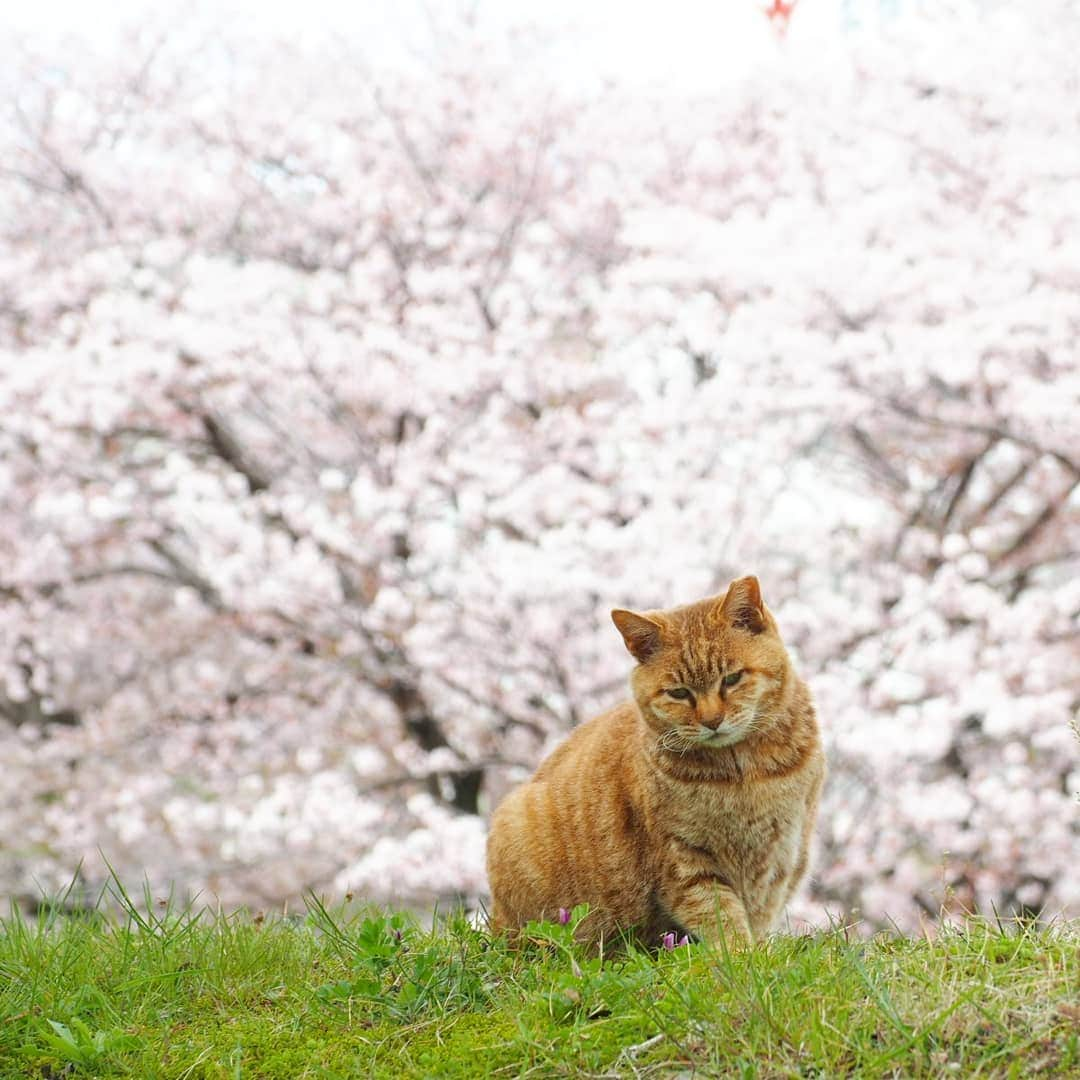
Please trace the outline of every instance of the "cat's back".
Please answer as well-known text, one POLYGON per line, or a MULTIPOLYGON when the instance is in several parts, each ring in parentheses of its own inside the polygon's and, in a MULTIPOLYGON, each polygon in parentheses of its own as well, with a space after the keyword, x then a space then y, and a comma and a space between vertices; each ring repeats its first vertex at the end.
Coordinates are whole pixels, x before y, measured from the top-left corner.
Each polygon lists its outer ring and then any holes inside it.
POLYGON ((638 717, 636 708, 630 702, 624 702, 581 724, 541 762, 528 783, 543 782, 559 784, 570 781, 584 770, 608 767, 621 761, 637 729, 638 717))
POLYGON ((538 831, 545 821, 563 823, 564 818, 590 801, 597 801, 603 792, 633 781, 628 774, 631 748, 636 745, 638 719, 635 707, 629 703, 623 703, 579 725, 542 761, 530 779, 511 792, 492 816, 492 836, 506 829, 538 831))

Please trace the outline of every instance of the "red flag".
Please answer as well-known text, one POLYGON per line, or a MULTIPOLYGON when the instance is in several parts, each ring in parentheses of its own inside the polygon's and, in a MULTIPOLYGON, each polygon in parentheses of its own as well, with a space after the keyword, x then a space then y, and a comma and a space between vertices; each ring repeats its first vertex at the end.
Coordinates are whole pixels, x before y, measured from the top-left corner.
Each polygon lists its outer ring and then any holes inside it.
POLYGON ((785 33, 798 0, 771 0, 763 10, 766 16, 780 35, 785 33))

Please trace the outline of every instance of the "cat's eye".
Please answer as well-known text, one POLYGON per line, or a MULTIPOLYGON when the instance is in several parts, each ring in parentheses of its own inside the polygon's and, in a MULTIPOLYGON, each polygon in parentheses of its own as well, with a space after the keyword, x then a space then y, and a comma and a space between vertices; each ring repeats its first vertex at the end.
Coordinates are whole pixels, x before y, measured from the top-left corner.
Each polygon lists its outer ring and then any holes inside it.
POLYGON ((668 696, 677 700, 689 700, 692 696, 691 691, 683 687, 677 687, 666 690, 668 696))
POLYGON ((723 679, 723 685, 729 687, 736 685, 741 679, 743 672, 739 670, 726 675, 723 679))

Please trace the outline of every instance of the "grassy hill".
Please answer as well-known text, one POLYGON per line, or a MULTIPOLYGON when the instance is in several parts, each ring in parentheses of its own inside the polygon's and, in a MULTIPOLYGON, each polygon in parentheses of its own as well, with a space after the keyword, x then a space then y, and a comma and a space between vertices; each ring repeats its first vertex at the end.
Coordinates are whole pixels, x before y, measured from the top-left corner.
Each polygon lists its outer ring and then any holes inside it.
POLYGON ((751 950, 710 950, 701 944, 591 958, 571 945, 571 925, 536 924, 517 950, 452 915, 427 932, 403 916, 373 912, 333 913, 314 900, 305 917, 277 919, 143 908, 123 895, 121 914, 46 912, 31 920, 14 914, 0 923, 0 1077, 55 1079, 62 1077, 237 1078, 660 1076, 776 1077, 1080 1076, 1080 924, 1038 929, 975 922, 926 940, 883 935, 867 941, 841 927, 815 936, 776 938, 751 950))

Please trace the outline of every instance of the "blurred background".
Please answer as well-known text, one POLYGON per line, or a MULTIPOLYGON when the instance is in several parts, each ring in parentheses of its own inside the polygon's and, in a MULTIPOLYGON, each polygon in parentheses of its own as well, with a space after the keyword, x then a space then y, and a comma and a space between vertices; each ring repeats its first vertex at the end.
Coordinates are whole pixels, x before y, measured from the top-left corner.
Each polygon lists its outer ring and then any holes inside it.
POLYGON ((743 2, 618 5, 255 3, 191 9, 130 1, 105 10, 48 0, 5 15, 0 59, 0 892, 31 908, 75 879, 91 898, 112 866, 126 883, 260 909, 296 903, 306 889, 411 907, 484 898, 484 821, 500 798, 577 722, 623 697, 630 663, 607 612, 689 602, 754 572, 817 699, 831 762, 814 873, 791 912, 792 926, 850 917, 911 929, 944 913, 1080 914, 1080 749, 1071 731, 1080 701, 1080 12, 1076 3, 743 2))

